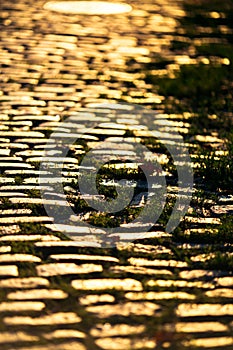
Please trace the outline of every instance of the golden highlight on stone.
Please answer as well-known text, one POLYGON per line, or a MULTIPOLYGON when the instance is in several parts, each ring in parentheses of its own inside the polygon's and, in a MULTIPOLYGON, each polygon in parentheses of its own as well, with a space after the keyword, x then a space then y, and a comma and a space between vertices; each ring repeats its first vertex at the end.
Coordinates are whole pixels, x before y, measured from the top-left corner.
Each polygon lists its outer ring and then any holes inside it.
POLYGON ((121 3, 113 3, 105 1, 49 1, 44 5, 44 9, 66 14, 73 14, 96 15, 103 15, 118 14, 130 12, 132 8, 129 4, 121 3))

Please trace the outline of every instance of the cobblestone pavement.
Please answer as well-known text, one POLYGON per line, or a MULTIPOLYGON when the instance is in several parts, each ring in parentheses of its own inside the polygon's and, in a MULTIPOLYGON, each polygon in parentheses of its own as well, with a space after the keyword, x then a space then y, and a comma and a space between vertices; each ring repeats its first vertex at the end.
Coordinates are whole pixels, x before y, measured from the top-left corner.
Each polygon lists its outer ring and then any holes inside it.
MULTIPOLYGON (((101 110, 95 107, 95 103, 124 102, 155 108, 165 126, 168 118, 182 135, 188 135, 190 112, 173 115, 164 114, 164 99, 152 85, 146 81, 146 67, 157 57, 162 57, 166 65, 157 66, 152 74, 161 75, 168 71, 172 75, 179 64, 202 61, 204 57, 192 58, 192 52, 181 51, 175 55, 171 50, 171 40, 188 40, 179 26, 179 19, 185 16, 181 1, 156 0, 128 1, 133 7, 133 12, 118 15, 104 16, 64 15, 43 9, 44 1, 39 0, 35 2, 27 0, 9 1, 3 0, 1 16, 1 34, 0 57, 1 64, 0 157, 0 192, 2 208, 0 212, 0 287, 1 349, 39 350, 60 349, 90 350, 163 349, 227 349, 232 347, 233 310, 232 293, 233 278, 231 272, 208 264, 217 257, 210 251, 211 242, 191 243, 175 239, 158 224, 144 237, 133 242, 116 242, 116 247, 102 249, 95 236, 83 231, 80 240, 71 241, 53 227, 53 218, 47 216, 43 210, 38 184, 39 166, 50 132, 67 117, 84 122, 91 118, 99 118, 98 128, 84 135, 82 142, 74 147, 64 166, 64 181, 67 193, 79 210, 80 198, 73 189, 78 170, 78 160, 88 147, 94 146, 104 139, 122 142, 123 138, 137 137, 149 143, 150 131, 134 117, 130 119, 127 114, 115 123, 111 123, 111 110, 101 110)), ((192 206, 186 219, 188 225, 183 235, 215 233, 221 223, 220 214, 232 211, 232 196, 221 197, 219 206, 209 200, 212 209, 204 211, 198 219, 193 215, 192 206)), ((223 142, 217 134, 204 136, 194 135, 191 153, 197 143, 204 143, 216 147, 223 142)), ((177 190, 171 179, 168 190, 171 197, 177 190)), ((57 209, 63 211, 64 201, 57 195, 57 209)), ((90 212, 82 209, 80 213, 83 219, 90 219, 90 212)), ((72 131, 72 125, 60 130, 61 135, 72 131)), ((228 254, 230 247, 223 244, 224 254, 228 254)), ((206 31, 201 39, 209 37, 206 31)), ((48 192, 52 189, 45 184, 45 188, 48 192)))

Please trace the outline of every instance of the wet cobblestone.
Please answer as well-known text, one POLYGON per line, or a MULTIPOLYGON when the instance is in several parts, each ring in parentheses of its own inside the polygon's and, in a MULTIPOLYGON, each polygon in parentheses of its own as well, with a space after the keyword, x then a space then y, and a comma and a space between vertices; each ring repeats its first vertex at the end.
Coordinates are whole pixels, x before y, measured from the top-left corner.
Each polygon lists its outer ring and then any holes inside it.
MULTIPOLYGON (((73 241, 57 231, 52 218, 44 213, 39 191, 39 166, 45 146, 50 149, 48 142, 51 131, 58 127, 61 140, 67 133, 74 134, 79 122, 96 120, 99 126, 83 135, 82 143, 74 147, 63 168, 63 181, 70 199, 83 199, 72 187, 79 171, 79 156, 85 153, 85 147, 97 145, 102 140, 121 143, 123 139, 132 137, 149 143, 151 134, 140 118, 123 114, 115 122, 110 109, 99 109, 95 103, 131 103, 154 109, 169 139, 175 130, 183 136, 190 134, 192 113, 188 110, 179 114, 166 112, 165 98, 153 84, 148 82, 146 68, 151 64, 150 73, 158 77, 168 73, 172 78, 181 65, 205 62, 205 57, 195 57, 193 45, 197 41, 218 43, 219 39, 212 27, 196 27, 198 34, 192 39, 185 35, 179 21, 186 16, 183 1, 163 0, 126 1, 133 7, 132 12, 118 15, 104 16, 67 15, 48 11, 43 8, 45 1, 20 0, 16 1, 2 0, 0 59, 1 64, 0 117, 0 205, 0 321, 1 327, 0 342, 2 350, 49 350, 54 348, 63 350, 138 349, 230 349, 233 344, 232 274, 227 267, 214 264, 217 254, 211 251, 212 242, 189 242, 188 238, 194 235, 215 235, 222 223, 222 215, 232 213, 232 196, 224 194, 217 204, 214 198, 200 215, 196 215, 195 204, 191 204, 184 221, 186 225, 181 238, 165 232, 160 223, 133 243, 134 235, 115 236, 116 247, 102 249, 96 233, 101 234, 101 227, 93 234, 89 229, 77 227, 73 232, 73 241), (171 49, 174 40, 190 45, 189 49, 171 49), (63 120, 68 117, 72 120, 64 127, 63 120), (166 119, 173 123, 172 131, 166 124, 166 119), (153 68, 154 60, 159 64, 153 68)), ((224 142, 217 132, 203 135, 195 134, 187 141, 195 168, 195 147, 201 144, 219 151, 224 142)), ((168 169, 164 172, 168 178, 168 194, 174 198, 178 184, 173 183, 172 172, 168 169)), ((50 184, 46 173, 42 187, 50 193, 58 179, 50 177, 50 184)), ((220 23, 217 28, 222 34, 221 41, 226 41, 232 30, 220 23)), ((232 257, 232 244, 221 242, 222 253, 227 257, 232 257)), ((67 204, 58 193, 56 202, 46 202, 62 210, 67 204)), ((169 160, 160 148, 158 154, 165 165, 169 160)), ((215 57, 215 61, 228 65, 227 57, 215 57)), ((79 212, 83 220, 89 220, 91 212, 79 212)), ((135 199, 134 205, 140 207, 145 194, 135 199)), ((51 156, 56 164, 56 156, 51 146, 51 156)), ((142 180, 140 189, 146 189, 142 180)), ((193 194, 198 199, 197 188, 193 194)), ((96 150, 96 158, 102 153, 96 150)))

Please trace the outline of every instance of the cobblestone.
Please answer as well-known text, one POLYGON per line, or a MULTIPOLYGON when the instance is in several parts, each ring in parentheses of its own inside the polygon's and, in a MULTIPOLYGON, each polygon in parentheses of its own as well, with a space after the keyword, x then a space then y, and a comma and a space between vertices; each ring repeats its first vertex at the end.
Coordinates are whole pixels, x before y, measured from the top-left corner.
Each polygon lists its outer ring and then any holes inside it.
MULTIPOLYGON (((223 25, 225 13, 211 12, 201 27, 196 25, 191 38, 181 25, 188 19, 184 4, 192 4, 193 0, 127 0, 133 9, 127 13, 97 16, 52 12, 44 7, 45 1, 20 0, 16 1, 3 0, 0 18, 1 37, 0 50, 1 71, 0 84, 0 205, 0 321, 1 325, 0 342, 2 350, 59 350, 74 350, 193 349, 230 349, 233 343, 231 335, 233 324, 230 319, 233 315, 232 292, 233 278, 227 262, 232 255, 232 244, 226 241, 226 232, 219 244, 215 239, 222 225, 222 218, 232 213, 233 195, 218 192, 219 201, 214 200, 215 193, 207 193, 214 198, 207 202, 203 201, 203 212, 197 208, 200 195, 195 189, 192 203, 184 220, 182 235, 174 235, 165 231, 162 224, 154 225, 147 234, 139 237, 138 232, 112 233, 116 247, 102 248, 103 227, 96 225, 96 229, 74 225, 80 217, 84 220, 95 219, 96 212, 82 207, 82 201, 88 200, 88 196, 80 195, 75 185, 82 157, 89 148, 93 148, 96 160, 108 151, 96 148, 103 141, 117 144, 122 153, 120 159, 112 150, 112 164, 104 170, 138 169, 138 164, 129 161, 135 151, 124 142, 142 142, 152 149, 163 169, 160 176, 166 176, 168 197, 172 200, 176 197, 178 187, 169 165, 169 154, 150 138, 159 126, 162 140, 177 147, 177 132, 184 136, 195 168, 199 167, 199 156, 194 152, 198 145, 214 150, 214 157, 220 157, 226 146, 216 130, 193 130, 192 120, 195 116, 189 107, 184 111, 168 113, 170 105, 178 103, 175 98, 162 96, 158 86, 150 81, 168 74, 173 80, 182 65, 208 64, 207 60, 211 60, 219 66, 229 65, 222 45, 220 54, 205 57, 196 53, 196 46, 204 49, 206 44, 223 44, 232 39, 232 29, 223 25), (65 222, 60 226, 62 233, 58 232, 54 219, 44 212, 43 205, 56 207, 59 214, 67 208, 67 197, 71 208, 80 206, 79 215, 71 217, 74 226, 65 222), (68 136, 80 137, 80 144, 72 145, 63 165, 48 137, 56 127, 60 142, 68 136), (124 103, 151 108, 156 112, 157 119, 150 126, 145 124, 142 116, 127 109, 118 114, 108 106, 110 102, 120 109, 124 103), (40 171, 39 166, 46 148, 56 169, 62 169, 62 179, 56 178, 50 170, 40 171), (53 187, 60 183, 64 184, 65 195, 60 197, 53 187), (50 195, 45 201, 41 199, 40 189, 50 195), (97 128, 88 128, 89 123, 97 123, 97 128), (99 103, 106 103, 105 108, 100 108, 99 103), (69 117, 69 123, 62 124, 69 117), (212 20, 216 25, 211 27, 212 20)), ((144 208, 148 186, 145 180, 138 182, 139 194, 134 196, 133 208, 144 208)), ((110 191, 113 185, 120 186, 111 179, 106 179, 100 185, 110 191)), ((144 231, 143 225, 131 224, 131 228, 144 231)), ((211 113, 205 118, 214 120, 218 117, 211 113)), ((122 219, 121 228, 128 225, 122 219)), ((178 160, 181 165, 183 160, 181 155, 178 160)), ((209 114, 203 108, 202 115, 209 114)), ((157 190, 151 186, 154 196, 157 190)), ((198 18, 200 13, 191 15, 198 18)))
POLYGON ((41 302, 33 302, 29 301, 29 302, 24 301, 24 303, 20 302, 4 302, 0 304, 0 312, 14 312, 31 311, 40 311, 45 308, 45 304, 41 302))
POLYGON ((18 270, 17 266, 12 265, 9 265, 5 266, 0 266, 0 275, 3 276, 10 276, 14 277, 18 276, 18 270))
POLYGON ((181 317, 203 316, 217 316, 228 315, 232 315, 233 311, 233 304, 224 304, 226 305, 218 304, 180 304, 178 307, 177 311, 177 315, 181 317))
POLYGON ((123 317, 127 317, 131 315, 143 316, 156 316, 155 312, 159 311, 161 311, 161 307, 159 305, 149 302, 126 302, 128 303, 111 305, 111 309, 108 304, 104 305, 100 305, 90 306, 87 307, 87 311, 92 312, 90 313, 98 314, 96 315, 101 318, 116 317, 114 316, 123 317))
MULTIPOLYGON (((62 342, 61 344, 57 345, 56 344, 56 349, 59 350, 71 350, 75 349, 80 350, 86 350, 85 346, 79 342, 75 341, 71 341, 67 342, 62 342)), ((43 344, 42 346, 38 345, 37 346, 23 347, 21 347, 21 350, 44 350, 45 348, 45 346, 43 344)), ((46 345, 46 349, 48 350, 52 350, 54 349, 54 345, 53 343, 51 344, 49 343, 46 345)), ((12 350, 14 350, 13 348, 12 350)))
POLYGON ((97 279, 91 280, 93 279, 83 280, 76 280, 72 281, 72 285, 75 289, 92 290, 94 289, 97 290, 111 289, 124 290, 128 291, 129 290, 134 290, 138 291, 142 290, 142 286, 140 282, 136 280, 130 279, 125 279, 123 280, 115 278, 116 279, 105 279, 101 278, 103 279, 97 279))
POLYGON ((7 295, 7 298, 13 300, 24 300, 45 299, 63 299, 69 296, 68 295, 68 294, 61 290, 45 289, 29 289, 31 290, 27 290, 12 292, 7 295))
POLYGON ((48 286, 49 284, 48 280, 44 279, 45 278, 33 277, 29 277, 25 278, 19 278, 5 279, 0 281, 0 287, 3 288, 12 288, 16 289, 19 288, 19 289, 23 288, 23 289, 39 287, 40 286, 48 286))
POLYGON ((65 313, 59 312, 61 313, 54 313, 50 315, 46 315, 39 317, 20 316, 10 317, 4 317, 3 322, 7 325, 27 325, 40 326, 54 324, 52 325, 65 324, 73 324, 81 321, 80 317, 79 317, 74 313, 65 313))
POLYGON ((73 274, 78 274, 76 275, 95 272, 102 272, 103 270, 102 266, 101 265, 91 264, 84 264, 78 265, 71 263, 54 263, 56 264, 50 263, 52 264, 46 264, 39 266, 36 267, 38 275, 44 277, 60 275, 73 274))
POLYGON ((7 262, 40 262, 41 260, 40 258, 32 255, 26 254, 2 254, 0 257, 0 263, 7 262))
POLYGON ((23 332, 16 332, 12 333, 8 332, 2 332, 0 338, 0 343, 18 343, 23 341, 30 342, 38 341, 40 339, 36 336, 32 336, 23 332))

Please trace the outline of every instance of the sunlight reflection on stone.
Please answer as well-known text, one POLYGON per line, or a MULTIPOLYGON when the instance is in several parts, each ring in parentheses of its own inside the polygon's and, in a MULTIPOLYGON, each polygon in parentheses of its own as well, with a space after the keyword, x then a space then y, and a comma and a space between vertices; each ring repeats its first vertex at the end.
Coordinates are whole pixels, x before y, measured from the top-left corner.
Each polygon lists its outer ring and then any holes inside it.
POLYGON ((188 288, 192 288, 196 287, 197 288, 210 289, 214 288, 214 285, 210 283, 199 281, 189 282, 182 280, 177 281, 175 280, 149 280, 146 284, 150 287, 169 287, 188 288))
POLYGON ((61 290, 49 289, 50 290, 44 289, 28 289, 30 290, 19 291, 21 290, 14 292, 10 292, 7 296, 8 299, 19 300, 23 300, 25 303, 25 300, 46 299, 65 299, 68 295, 68 294, 61 290))
POLYGON ((228 288, 223 288, 221 289, 217 289, 209 291, 208 290, 205 294, 209 297, 214 297, 229 298, 233 299, 233 290, 228 288))
POLYGON ((209 304, 205 303, 207 304, 180 304, 178 307, 176 312, 177 316, 182 317, 207 316, 216 316, 216 315, 220 316, 229 315, 233 315, 233 304, 209 304))
POLYGON ((44 4, 44 9, 54 11, 61 13, 70 14, 77 14, 98 15, 102 15, 117 14, 130 12, 133 9, 130 5, 122 3, 112 3, 104 1, 51 1, 44 4))
POLYGON ((85 333, 76 330, 68 329, 60 329, 53 331, 49 333, 45 333, 44 332, 43 337, 47 339, 72 338, 85 338, 85 333))
POLYGON ((179 291, 175 292, 166 291, 162 292, 143 292, 135 293, 129 292, 131 293, 126 293, 125 297, 128 299, 133 300, 149 300, 176 299, 187 299, 191 300, 196 298, 195 295, 184 292, 179 291))
POLYGON ((161 309, 161 306, 153 303, 151 302, 127 302, 123 304, 105 305, 90 306, 86 308, 87 311, 93 313, 97 315, 101 318, 105 318, 112 317, 117 315, 127 317, 131 315, 135 315, 139 316, 143 315, 150 316, 154 316, 160 313, 161 309))
POLYGON ((214 253, 210 253, 208 254, 199 254, 195 256, 192 256, 190 259, 195 262, 204 262, 211 259, 215 258, 216 254, 214 253))
POLYGON ((107 337, 109 338, 101 338, 96 340, 97 345, 101 347, 102 349, 111 350, 129 350, 129 349, 133 350, 145 348, 148 349, 155 349, 156 343, 154 340, 142 339, 137 339, 121 338, 114 338, 107 337))
POLYGON ((20 301, 17 301, 13 302, 4 302, 0 303, 0 312, 21 312, 36 311, 40 311, 45 308, 45 304, 41 302, 28 301, 24 301, 23 303, 20 301))
POLYGON ((213 11, 214 12, 210 12, 210 17, 216 19, 220 18, 221 17, 220 13, 213 11))
POLYGON ((89 295, 87 295, 80 298, 79 301, 81 305, 85 305, 96 304, 101 302, 101 303, 105 302, 106 303, 112 303, 116 300, 115 299, 112 295, 108 294, 103 294, 99 295, 95 294, 96 295, 91 294, 89 295))
POLYGON ((177 64, 179 65, 192 64, 196 64, 197 62, 197 60, 193 58, 191 58, 187 55, 177 55, 175 58, 175 62, 179 63, 177 64))
POLYGON ((133 274, 152 275, 172 275, 172 274, 169 270, 161 269, 150 269, 142 267, 136 266, 118 266, 114 267, 111 267, 110 270, 111 271, 115 273, 121 273, 125 272, 133 274))
POLYGON ((120 335, 122 336, 132 334, 136 334, 141 333, 145 331, 145 327, 144 325, 132 326, 134 325, 121 324, 111 325, 110 323, 106 323, 104 324, 97 324, 96 327, 91 330, 91 335, 95 337, 100 337, 115 336, 120 335))
POLYGON ((17 343, 20 342, 25 342, 37 341, 39 338, 37 336, 33 336, 26 334, 28 333, 18 331, 13 333, 7 332, 1 332, 0 339, 0 343, 5 343, 6 339, 9 339, 10 337, 11 342, 17 343))
POLYGON ((126 290, 142 291, 142 286, 140 282, 136 280, 130 279, 123 279, 125 280, 117 279, 112 279, 108 278, 110 279, 98 279, 80 280, 76 280, 72 281, 72 287, 79 290, 102 290, 107 289, 126 290))
POLYGON ((231 276, 227 277, 224 277, 216 278, 215 281, 216 282, 218 286, 226 287, 233 286, 233 277, 231 276))
POLYGON ((187 263, 185 262, 178 261, 172 260, 156 260, 158 259, 150 260, 142 258, 129 258, 128 261, 131 264, 135 266, 158 266, 177 267, 187 267, 187 263))
POLYGON ((58 312, 47 315, 42 315, 38 317, 24 316, 5 317, 3 321, 6 325, 25 325, 44 326, 49 325, 54 324, 52 325, 67 324, 79 323, 82 319, 73 312, 58 312))
POLYGON ((215 271, 211 271, 198 269, 197 270, 193 270, 189 271, 185 270, 180 272, 179 275, 182 279, 189 279, 187 280, 194 279, 212 277, 214 277, 216 273, 215 271))
POLYGON ((190 347, 204 348, 208 348, 208 349, 217 347, 218 348, 221 346, 228 346, 233 345, 233 337, 229 337, 221 337, 215 338, 217 337, 210 338, 192 339, 193 340, 183 342, 184 345, 190 347))
POLYGON ((178 332, 186 333, 205 332, 224 332, 228 330, 227 326, 218 322, 180 322, 175 325, 177 333, 178 332))

